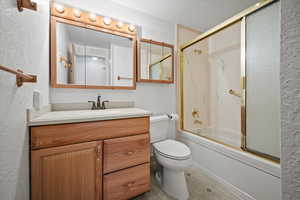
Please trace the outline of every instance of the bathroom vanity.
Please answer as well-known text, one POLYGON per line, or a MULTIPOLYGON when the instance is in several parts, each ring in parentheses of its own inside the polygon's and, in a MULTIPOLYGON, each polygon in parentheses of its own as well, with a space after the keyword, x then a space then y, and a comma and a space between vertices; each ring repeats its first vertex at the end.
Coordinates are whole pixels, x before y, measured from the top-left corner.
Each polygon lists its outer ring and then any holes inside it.
POLYGON ((68 111, 50 112, 34 119, 29 122, 30 132, 31 178, 31 200, 97 200, 101 199, 108 200, 115 200, 128 199, 144 193, 150 190, 150 157, 149 112, 140 109, 132 108, 126 109, 114 109, 91 111, 68 111))

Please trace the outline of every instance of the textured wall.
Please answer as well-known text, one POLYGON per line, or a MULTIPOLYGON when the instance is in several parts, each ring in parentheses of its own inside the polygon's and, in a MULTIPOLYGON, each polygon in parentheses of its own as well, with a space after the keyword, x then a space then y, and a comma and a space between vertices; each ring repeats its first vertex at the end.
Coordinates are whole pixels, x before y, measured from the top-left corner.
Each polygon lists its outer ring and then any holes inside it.
MULTIPOLYGON (((29 200, 29 188, 28 153, 29 149, 28 142, 28 131, 26 125, 26 109, 32 107, 32 93, 34 89, 41 91, 43 98, 42 104, 45 105, 49 103, 49 0, 35 0, 38 4, 38 12, 26 10, 21 13, 17 11, 15 0, 0 0, 0 65, 10 66, 15 69, 20 68, 29 73, 38 74, 38 83, 28 83, 18 89, 15 84, 15 77, 5 72, 0 71, 0 200, 29 200)), ((114 91, 110 90, 100 91, 106 99, 115 100, 131 100, 136 101, 136 106, 152 110, 155 112, 172 112, 176 109, 175 89, 175 85, 145 84, 139 84, 136 91, 114 91)), ((168 42, 174 42, 174 25, 159 21, 159 20, 132 10, 125 9, 116 5, 111 5, 108 0, 106 7, 98 3, 94 11, 100 14, 105 11, 103 14, 112 14, 116 17, 130 21, 141 25, 145 24, 144 37, 148 37, 168 42)), ((80 102, 94 99, 100 90, 92 90, 58 89, 52 91, 52 102, 80 102)), ((78 1, 86 5, 86 9, 91 9, 94 4, 78 1)), ((74 3, 74 0, 69 3, 74 3)))
POLYGON ((15 81, 15 76, 2 71, 0 71, 0 200, 28 200, 29 196, 28 149, 29 151, 28 138, 28 132, 26 126, 26 108, 32 107, 32 93, 34 89, 40 90, 43 95, 43 104, 48 104, 49 86, 49 31, 48 14, 49 16, 48 2, 44 0, 38 1, 38 12, 25 10, 21 13, 18 12, 15 0, 0 0, 0 65, 8 66, 15 69, 19 68, 29 73, 38 74, 38 84, 26 83, 23 87, 17 88, 15 81))
POLYGON ((282 200, 300 200, 300 0, 281 0, 281 13, 282 17, 281 24, 282 28, 281 45, 281 117, 282 153, 282 200))

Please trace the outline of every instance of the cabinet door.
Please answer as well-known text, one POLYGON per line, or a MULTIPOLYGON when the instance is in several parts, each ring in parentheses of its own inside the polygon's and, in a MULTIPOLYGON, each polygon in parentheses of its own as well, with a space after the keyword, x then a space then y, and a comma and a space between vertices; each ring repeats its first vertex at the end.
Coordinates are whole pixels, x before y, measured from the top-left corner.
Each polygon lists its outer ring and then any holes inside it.
POLYGON ((32 196, 32 200, 98 200, 102 198, 102 142, 89 142, 84 143, 32 151, 31 157, 32 161, 31 172, 31 176, 32 188, 31 192, 32 196))

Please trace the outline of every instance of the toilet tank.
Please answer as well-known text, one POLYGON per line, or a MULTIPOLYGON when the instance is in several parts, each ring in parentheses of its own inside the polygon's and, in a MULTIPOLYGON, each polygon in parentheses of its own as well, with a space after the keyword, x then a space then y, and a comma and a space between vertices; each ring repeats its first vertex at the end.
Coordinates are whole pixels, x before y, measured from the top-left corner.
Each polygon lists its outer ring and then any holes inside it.
POLYGON ((159 115, 157 116, 151 116, 150 119, 150 142, 152 143, 164 140, 166 140, 168 137, 170 129, 170 121, 167 115, 159 115))

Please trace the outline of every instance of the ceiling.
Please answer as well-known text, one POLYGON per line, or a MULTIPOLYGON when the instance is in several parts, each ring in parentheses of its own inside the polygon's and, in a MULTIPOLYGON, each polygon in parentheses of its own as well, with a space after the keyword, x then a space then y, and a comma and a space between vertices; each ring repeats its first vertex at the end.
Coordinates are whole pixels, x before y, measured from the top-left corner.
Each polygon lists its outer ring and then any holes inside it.
POLYGON ((205 31, 210 28, 222 22, 228 18, 236 14, 246 8, 258 2, 258 0, 110 0, 121 5, 141 11, 148 14, 172 23, 185 25, 186 26, 197 29, 200 31, 205 31))

